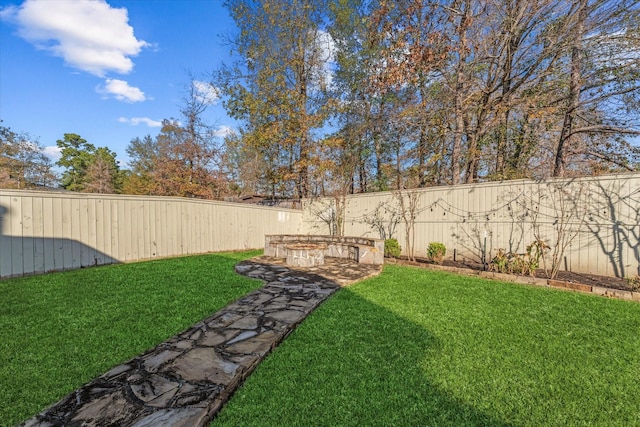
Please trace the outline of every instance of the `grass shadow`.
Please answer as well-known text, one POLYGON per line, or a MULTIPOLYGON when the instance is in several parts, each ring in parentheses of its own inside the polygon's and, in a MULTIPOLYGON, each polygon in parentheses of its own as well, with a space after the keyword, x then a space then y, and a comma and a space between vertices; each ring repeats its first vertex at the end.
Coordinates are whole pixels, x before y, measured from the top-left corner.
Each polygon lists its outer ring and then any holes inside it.
POLYGON ((257 369, 211 424, 211 426, 255 426, 364 425, 443 426, 480 425, 505 426, 509 424, 462 401, 431 382, 420 365, 427 354, 441 350, 440 341, 426 329, 363 297, 349 288, 344 288, 335 294, 306 319, 257 369))
POLYGON ((493 426, 524 425, 639 425, 640 403, 634 398, 640 391, 638 380, 640 343, 635 332, 640 326, 640 306, 636 303, 530 286, 523 286, 398 266, 386 266, 382 274, 339 291, 316 310, 262 363, 213 422, 212 426, 340 425, 493 426))

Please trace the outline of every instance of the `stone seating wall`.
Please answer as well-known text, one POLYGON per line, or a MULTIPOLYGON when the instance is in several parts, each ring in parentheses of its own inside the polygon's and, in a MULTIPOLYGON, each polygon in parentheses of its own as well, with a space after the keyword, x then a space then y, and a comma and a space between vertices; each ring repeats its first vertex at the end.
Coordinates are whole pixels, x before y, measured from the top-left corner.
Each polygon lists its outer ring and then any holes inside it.
POLYGON ((287 258, 287 245, 302 244, 323 244, 327 246, 323 251, 325 257, 343 258, 350 259, 362 264, 382 265, 384 262, 384 240, 380 239, 347 236, 343 237, 320 235, 265 235, 265 244, 264 255, 276 258, 287 258))

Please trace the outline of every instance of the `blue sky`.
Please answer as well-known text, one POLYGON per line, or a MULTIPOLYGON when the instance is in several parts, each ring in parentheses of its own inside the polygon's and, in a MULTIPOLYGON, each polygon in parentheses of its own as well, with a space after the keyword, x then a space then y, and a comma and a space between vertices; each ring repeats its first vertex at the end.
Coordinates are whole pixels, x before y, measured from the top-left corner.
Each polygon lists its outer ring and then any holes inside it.
MULTIPOLYGON (((229 57, 229 47, 222 44, 220 36, 234 31, 234 24, 220 0, 0 0, 0 117, 2 124, 17 132, 27 132, 43 146, 54 158, 56 141, 66 133, 76 133, 97 147, 108 147, 117 153, 117 158, 125 166, 127 161, 126 148, 132 138, 158 134, 161 119, 179 117, 179 108, 188 88, 190 74, 197 80, 206 81, 212 70, 229 57)), ((205 119, 223 134, 234 125, 220 104, 214 101, 207 111, 205 119)))

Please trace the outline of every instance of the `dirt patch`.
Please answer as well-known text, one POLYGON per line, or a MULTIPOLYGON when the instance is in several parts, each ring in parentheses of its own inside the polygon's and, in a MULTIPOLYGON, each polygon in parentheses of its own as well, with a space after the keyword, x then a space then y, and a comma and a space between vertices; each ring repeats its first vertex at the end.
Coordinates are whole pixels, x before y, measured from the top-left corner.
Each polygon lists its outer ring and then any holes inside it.
MULTIPOLYGON (((565 271, 560 271, 554 280, 558 281, 591 286, 596 286, 604 288, 627 291, 634 291, 627 281, 621 278, 588 274, 565 271)), ((463 269, 467 269, 475 271, 482 271, 489 270, 480 263, 475 263, 467 261, 461 261, 445 260, 442 265, 448 267, 463 269)), ((544 270, 540 269, 536 271, 534 278, 548 279, 544 270)), ((436 264, 424 258, 416 258, 417 264, 421 264, 436 265, 436 264)), ((406 257, 401 257, 400 261, 407 261, 406 257)), ((529 276, 520 276, 524 278, 529 276)))

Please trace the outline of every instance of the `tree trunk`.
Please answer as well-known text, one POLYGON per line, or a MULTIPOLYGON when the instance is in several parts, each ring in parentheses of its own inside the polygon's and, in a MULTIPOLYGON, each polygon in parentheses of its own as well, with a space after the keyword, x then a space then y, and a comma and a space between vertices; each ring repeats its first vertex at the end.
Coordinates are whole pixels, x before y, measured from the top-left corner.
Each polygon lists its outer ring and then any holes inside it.
POLYGON ((582 41, 584 34, 584 29, 587 12, 587 6, 588 0, 576 0, 579 2, 577 12, 577 21, 575 25, 575 34, 571 49, 571 70, 567 110, 564 116, 563 124, 556 151, 554 164, 553 177, 562 177, 565 175, 567 159, 567 154, 572 133, 573 122, 580 104, 580 97, 582 78, 581 70, 583 53, 582 50, 582 41))
POLYGON ((451 155, 452 185, 460 184, 461 176, 460 165, 463 141, 463 137, 465 132, 464 107, 463 103, 465 84, 465 78, 467 55, 467 30, 469 25, 470 11, 470 1, 466 0, 462 6, 461 4, 460 19, 456 30, 458 37, 458 62, 456 65, 456 69, 454 101, 454 107, 455 125, 453 145, 451 155))

